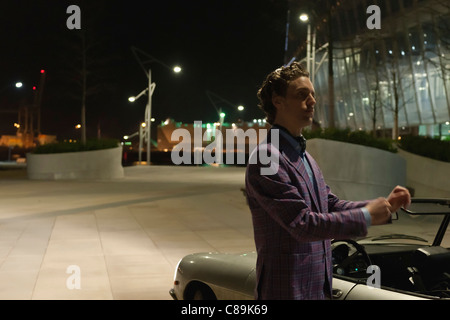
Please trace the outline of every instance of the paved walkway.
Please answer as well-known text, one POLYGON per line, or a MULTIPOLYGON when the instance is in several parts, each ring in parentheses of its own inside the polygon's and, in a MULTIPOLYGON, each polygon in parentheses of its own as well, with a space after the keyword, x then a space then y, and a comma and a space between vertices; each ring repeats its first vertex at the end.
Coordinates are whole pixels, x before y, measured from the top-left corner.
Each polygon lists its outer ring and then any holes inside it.
POLYGON ((168 292, 172 285, 175 266, 181 257, 189 253, 206 251, 241 252, 254 250, 253 234, 250 213, 241 190, 244 185, 244 168, 224 167, 135 166, 125 168, 125 178, 113 181, 28 181, 24 169, 0 168, 0 299, 171 299, 168 292))

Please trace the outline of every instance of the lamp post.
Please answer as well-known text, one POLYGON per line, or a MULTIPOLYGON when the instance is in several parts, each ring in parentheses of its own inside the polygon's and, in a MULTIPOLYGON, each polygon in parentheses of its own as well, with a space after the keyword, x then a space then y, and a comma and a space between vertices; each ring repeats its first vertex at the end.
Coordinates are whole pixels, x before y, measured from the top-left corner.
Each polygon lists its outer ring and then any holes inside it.
MULTIPOLYGON (((14 87, 19 89, 23 87, 23 83, 19 81, 15 83, 14 82, 14 87)), ((12 87, 12 84, 8 84, 10 85, 7 85, 2 88, 1 88, 0 92, 1 94, 4 90, 5 91, 11 87, 12 87)))
POLYGON ((133 53, 146 74, 148 79, 148 88, 144 89, 138 96, 127 99, 131 102, 136 101, 140 97, 147 92, 148 94, 148 99, 145 111, 145 128, 141 127, 145 130, 145 135, 147 143, 147 165, 150 165, 151 157, 151 123, 152 95, 156 85, 151 79, 151 69, 147 70, 144 66, 145 63, 151 63, 155 62, 171 70, 176 73, 180 73, 182 70, 180 66, 176 66, 172 68, 166 64, 145 52, 133 46, 132 49, 133 53), (148 59, 144 61, 140 59, 138 53, 148 59))
POLYGON ((142 142, 144 135, 147 142, 147 164, 150 165, 150 161, 151 157, 150 152, 151 143, 150 145, 151 138, 151 134, 150 130, 151 126, 151 98, 154 90, 157 84, 151 82, 151 70, 149 70, 148 79, 149 77, 149 87, 140 92, 137 96, 133 96, 128 98, 129 102, 134 102, 146 93, 150 92, 148 95, 148 99, 146 107, 144 116, 145 122, 141 123, 139 131, 139 164, 142 160, 142 142))
POLYGON ((311 24, 311 20, 308 14, 302 13, 299 17, 300 21, 304 23, 307 23, 307 52, 306 56, 307 64, 307 69, 310 74, 311 80, 311 81, 314 85, 315 71, 315 48, 316 36, 315 32, 312 32, 311 24))

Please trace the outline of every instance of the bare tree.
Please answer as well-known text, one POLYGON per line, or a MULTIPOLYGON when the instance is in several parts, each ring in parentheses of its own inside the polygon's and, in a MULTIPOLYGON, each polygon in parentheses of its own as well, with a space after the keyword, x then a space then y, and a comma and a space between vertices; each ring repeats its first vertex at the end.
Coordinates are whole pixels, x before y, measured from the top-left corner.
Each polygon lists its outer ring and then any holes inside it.
POLYGON ((61 63, 61 72, 58 76, 65 85, 66 90, 64 91, 66 96, 80 103, 81 107, 80 117, 81 125, 81 142, 85 145, 87 136, 87 122, 86 117, 87 105, 93 96, 100 96, 112 91, 113 85, 112 81, 114 78, 112 71, 112 63, 118 59, 117 55, 110 52, 107 44, 110 39, 98 32, 102 19, 100 13, 105 5, 105 3, 101 1, 93 3, 87 1, 82 3, 81 7, 82 17, 82 25, 80 30, 74 30, 68 31, 63 41, 61 51, 65 53, 61 63))

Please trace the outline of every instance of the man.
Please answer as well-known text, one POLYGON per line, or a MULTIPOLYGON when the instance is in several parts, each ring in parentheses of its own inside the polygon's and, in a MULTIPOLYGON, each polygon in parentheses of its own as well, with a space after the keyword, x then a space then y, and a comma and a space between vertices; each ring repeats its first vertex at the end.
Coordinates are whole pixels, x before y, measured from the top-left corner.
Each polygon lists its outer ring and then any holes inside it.
MULTIPOLYGON (((391 217, 391 212, 410 204, 410 195, 406 188, 396 186, 387 199, 381 198, 370 201, 353 202, 340 200, 330 191, 315 160, 304 149, 305 141, 301 135, 302 129, 312 124, 316 100, 314 90, 307 71, 295 62, 289 66, 278 69, 268 75, 258 92, 260 107, 266 114, 267 120, 272 126, 266 140, 257 147, 251 156, 246 174, 246 188, 253 221, 255 242, 258 256, 256 269, 257 275, 255 293, 256 299, 326 299, 331 297, 332 285, 332 269, 330 239, 340 239, 366 236, 368 225, 376 225, 388 223, 391 217), (258 155, 262 153, 271 154, 271 159, 278 159, 276 170, 268 174, 261 173, 265 165, 258 155)), ((331 154, 329 161, 333 161, 331 154)))

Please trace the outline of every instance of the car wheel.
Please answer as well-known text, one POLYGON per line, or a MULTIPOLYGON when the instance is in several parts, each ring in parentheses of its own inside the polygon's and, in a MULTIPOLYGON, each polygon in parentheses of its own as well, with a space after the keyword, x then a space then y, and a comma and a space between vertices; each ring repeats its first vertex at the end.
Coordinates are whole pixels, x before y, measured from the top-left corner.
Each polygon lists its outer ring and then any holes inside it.
POLYGON ((204 284, 200 283, 194 283, 191 288, 190 293, 187 298, 189 300, 217 300, 217 299, 214 293, 211 288, 204 284))

